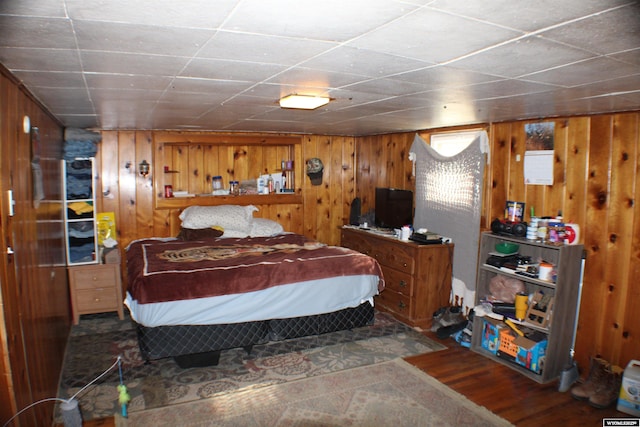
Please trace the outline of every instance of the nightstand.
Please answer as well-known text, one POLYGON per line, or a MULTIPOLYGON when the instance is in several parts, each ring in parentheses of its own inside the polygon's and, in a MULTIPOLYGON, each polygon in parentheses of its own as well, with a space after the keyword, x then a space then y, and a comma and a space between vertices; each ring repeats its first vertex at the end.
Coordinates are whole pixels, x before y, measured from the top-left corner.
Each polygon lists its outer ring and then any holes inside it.
POLYGON ((68 267, 73 320, 74 324, 78 324, 80 315, 116 311, 121 320, 124 318, 123 309, 120 268, 119 264, 91 264, 87 265, 75 266, 68 267))

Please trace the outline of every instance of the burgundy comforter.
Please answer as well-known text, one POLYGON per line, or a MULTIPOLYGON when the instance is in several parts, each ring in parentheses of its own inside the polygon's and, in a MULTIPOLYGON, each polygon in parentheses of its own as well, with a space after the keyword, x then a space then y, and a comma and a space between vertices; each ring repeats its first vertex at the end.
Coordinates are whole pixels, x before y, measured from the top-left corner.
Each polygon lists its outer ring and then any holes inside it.
POLYGON ((325 245, 296 234, 283 234, 270 237, 242 238, 221 238, 193 241, 145 239, 132 242, 127 251, 128 291, 141 304, 207 297, 255 291, 280 285, 340 276, 363 275, 377 275, 380 279, 378 286, 379 292, 385 287, 380 267, 375 259, 350 249, 325 245))

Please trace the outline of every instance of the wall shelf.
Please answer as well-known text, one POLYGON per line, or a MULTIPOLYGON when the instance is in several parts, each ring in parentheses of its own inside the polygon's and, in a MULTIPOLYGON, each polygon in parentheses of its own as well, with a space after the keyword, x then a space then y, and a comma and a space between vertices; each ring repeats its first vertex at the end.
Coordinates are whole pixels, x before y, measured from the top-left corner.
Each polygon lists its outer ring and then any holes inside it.
POLYGON ((249 195, 231 196, 197 195, 190 197, 175 197, 169 198, 157 197, 156 204, 158 209, 182 209, 192 205, 206 206, 225 205, 253 205, 276 204, 302 204, 302 196, 297 194, 284 193, 282 194, 249 195))

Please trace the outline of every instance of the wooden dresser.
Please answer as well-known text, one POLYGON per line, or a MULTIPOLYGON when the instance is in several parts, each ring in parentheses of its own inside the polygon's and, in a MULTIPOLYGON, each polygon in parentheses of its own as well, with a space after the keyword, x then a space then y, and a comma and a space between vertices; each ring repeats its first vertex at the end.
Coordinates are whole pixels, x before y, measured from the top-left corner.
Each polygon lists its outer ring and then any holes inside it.
POLYGON ((74 324, 78 324, 80 315, 113 311, 117 312, 120 319, 124 319, 120 269, 119 264, 88 264, 68 267, 73 319, 74 324))
POLYGON ((400 320, 410 325, 425 328, 430 328, 434 312, 441 307, 449 305, 452 276, 453 244, 434 244, 422 245, 409 241, 401 241, 396 238, 356 228, 343 227, 341 234, 341 246, 353 249, 377 259, 382 268, 386 284, 385 290, 375 297, 376 308, 391 313, 400 320))

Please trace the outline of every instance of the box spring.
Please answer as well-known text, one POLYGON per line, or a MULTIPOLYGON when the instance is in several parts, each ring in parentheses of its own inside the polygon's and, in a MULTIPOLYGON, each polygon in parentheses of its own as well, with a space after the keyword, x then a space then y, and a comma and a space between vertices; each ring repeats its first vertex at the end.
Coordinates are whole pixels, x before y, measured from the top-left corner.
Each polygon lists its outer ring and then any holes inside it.
POLYGON ((205 325, 185 325, 149 327, 135 323, 140 350, 143 358, 148 361, 172 356, 181 368, 217 365, 221 350, 241 347, 250 352, 253 345, 261 343, 346 330, 372 324, 374 319, 374 309, 368 301, 357 307, 340 310, 332 313, 285 319, 277 319, 231 324, 205 325))

